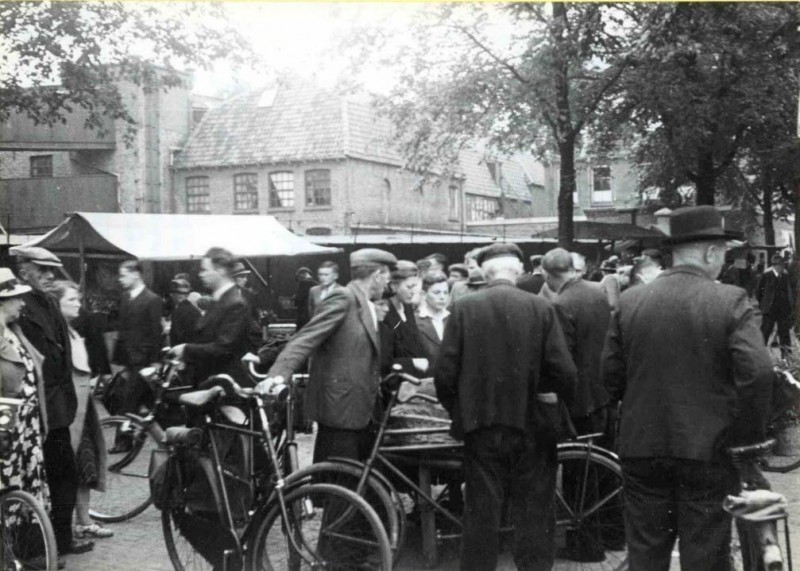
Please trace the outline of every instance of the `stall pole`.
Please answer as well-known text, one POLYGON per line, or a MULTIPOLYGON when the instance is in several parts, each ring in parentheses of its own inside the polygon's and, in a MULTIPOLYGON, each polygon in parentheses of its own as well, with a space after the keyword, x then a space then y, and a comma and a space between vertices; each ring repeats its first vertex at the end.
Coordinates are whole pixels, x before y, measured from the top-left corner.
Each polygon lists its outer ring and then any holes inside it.
POLYGON ((80 265, 79 272, 80 279, 79 286, 81 292, 85 292, 86 280, 86 270, 85 249, 84 238, 82 234, 79 237, 79 261, 80 265))

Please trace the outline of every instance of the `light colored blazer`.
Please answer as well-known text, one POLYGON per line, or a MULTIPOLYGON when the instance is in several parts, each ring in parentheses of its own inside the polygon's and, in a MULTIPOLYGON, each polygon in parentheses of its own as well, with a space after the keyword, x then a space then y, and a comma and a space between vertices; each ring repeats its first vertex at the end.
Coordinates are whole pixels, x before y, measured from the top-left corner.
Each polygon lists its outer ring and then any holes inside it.
MULTIPOLYGON (((0 325, 0 396, 11 398, 18 398, 26 372, 24 363, 16 350, 6 339, 4 335, 4 327, 0 325)), ((14 323, 8 327, 16 336, 31 356, 34 363, 34 370, 36 381, 38 401, 44 435, 48 429, 46 405, 42 372, 43 355, 27 340, 18 325, 14 323)))

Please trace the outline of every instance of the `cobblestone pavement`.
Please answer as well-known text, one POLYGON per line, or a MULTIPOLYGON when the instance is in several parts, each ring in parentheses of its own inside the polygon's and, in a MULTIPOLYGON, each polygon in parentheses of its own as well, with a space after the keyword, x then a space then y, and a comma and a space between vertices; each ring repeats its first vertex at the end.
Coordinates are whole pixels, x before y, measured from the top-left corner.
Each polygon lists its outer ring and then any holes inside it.
MULTIPOLYGON (((164 544, 161 525, 160 512, 151 507, 129 522, 108 525, 115 531, 115 537, 96 541, 95 550, 89 554, 68 556, 66 560, 68 571, 168 571, 172 569, 164 544)), ((775 490, 785 494, 789 502, 790 526, 792 532, 793 560, 794 568, 800 571, 800 470, 793 474, 767 474, 775 490)), ((416 531, 413 527, 403 557, 398 567, 398 571, 411 571, 422 568, 419 541, 415 539, 416 531)), ((444 571, 451 571, 458 568, 456 545, 444 544, 440 553, 441 564, 437 569, 444 571)), ((309 462, 311 436, 300 436, 301 447, 305 453, 300 462, 309 462)), ((504 571, 516 569, 507 552, 502 558, 499 569, 504 571)), ((672 569, 679 569, 676 553, 672 569)))

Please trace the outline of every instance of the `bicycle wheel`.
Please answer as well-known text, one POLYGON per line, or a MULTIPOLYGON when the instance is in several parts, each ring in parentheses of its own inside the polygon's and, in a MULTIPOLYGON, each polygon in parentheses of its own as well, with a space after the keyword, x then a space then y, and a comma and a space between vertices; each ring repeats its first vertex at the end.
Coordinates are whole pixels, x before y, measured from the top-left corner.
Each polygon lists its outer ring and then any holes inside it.
POLYGON ((558 451, 558 471, 556 497, 557 538, 562 547, 556 569, 582 569, 623 571, 628 568, 622 509, 622 478, 620 466, 607 456, 589 452, 589 447, 558 451))
POLYGON ((2 548, 0 548, 0 570, 37 568, 57 571, 57 547, 54 532, 49 518, 40 502, 32 495, 24 491, 16 490, 3 494, 0 498, 0 533, 2 537, 2 548))
MULTIPOLYGON (((225 550, 230 550, 231 554, 236 554, 236 545, 232 538, 228 537, 229 533, 220 524, 217 512, 193 512, 182 505, 162 510, 161 519, 166 549, 175 571, 208 571, 225 568, 223 562, 225 550)), ((228 568, 239 569, 241 561, 237 562, 228 560, 228 568)))
POLYGON ((127 452, 116 454, 108 453, 107 462, 105 492, 91 493, 90 516, 95 520, 108 523, 126 521, 143 512, 151 504, 148 470, 152 451, 162 447, 143 427, 140 423, 123 416, 115 416, 102 419, 100 423, 102 428, 105 450, 110 450, 114 447, 118 431, 124 427, 132 432, 132 448, 127 452))
MULTIPOLYGON (((398 512, 402 507, 395 503, 391 491, 376 477, 371 475, 367 480, 365 489, 360 494, 375 511, 379 518, 387 534, 392 551, 393 561, 397 563, 405 536, 405 515, 404 510, 402 520, 398 512)), ((335 462, 322 462, 305 467, 293 474, 293 478, 307 478, 314 483, 326 483, 340 486, 350 490, 355 491, 363 473, 363 466, 356 466, 335 462)))
POLYGON ((247 549, 247 569, 276 571, 289 570, 296 571, 308 569, 364 569, 390 571, 392 564, 391 549, 384 529, 377 515, 364 499, 347 489, 328 484, 307 484, 291 490, 284 495, 288 518, 284 521, 278 500, 273 501, 247 549))

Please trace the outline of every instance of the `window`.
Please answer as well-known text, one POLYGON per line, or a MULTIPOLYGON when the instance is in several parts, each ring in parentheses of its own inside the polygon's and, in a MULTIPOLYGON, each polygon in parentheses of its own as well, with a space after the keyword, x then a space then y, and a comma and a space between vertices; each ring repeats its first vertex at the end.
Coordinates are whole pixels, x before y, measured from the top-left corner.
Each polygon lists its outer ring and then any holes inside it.
POLYGON ((30 178, 53 178, 53 168, 52 155, 43 155, 41 156, 36 156, 30 157, 30 178))
POLYGON ((234 176, 234 210, 241 211, 258 210, 258 177, 257 173, 243 173, 234 176))
POLYGON ((306 171, 305 175, 306 195, 306 206, 331 206, 331 200, 330 170, 324 169, 306 171))
POLYGON ((294 181, 294 176, 292 172, 284 171, 279 172, 273 172, 269 174, 269 204, 270 208, 294 208, 295 204, 294 181))
POLYGON ((459 211, 459 189, 457 185, 454 184, 449 186, 448 193, 448 200, 449 220, 460 220, 459 211))
POLYGON ((592 203, 611 203, 613 199, 611 181, 612 183, 611 170, 610 166, 600 166, 592 168, 592 203))
POLYGON ((188 177, 185 182, 186 187, 187 211, 190 213, 206 213, 210 212, 209 194, 209 181, 207 176, 198 176, 196 177, 188 177))
POLYGON ((499 200, 495 198, 472 195, 467 195, 466 201, 467 211, 467 217, 468 221, 475 221, 490 220, 496 218, 499 214, 500 207, 499 200))

